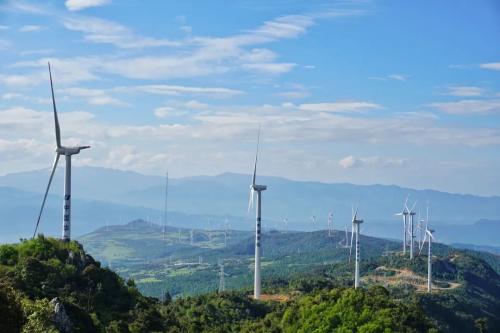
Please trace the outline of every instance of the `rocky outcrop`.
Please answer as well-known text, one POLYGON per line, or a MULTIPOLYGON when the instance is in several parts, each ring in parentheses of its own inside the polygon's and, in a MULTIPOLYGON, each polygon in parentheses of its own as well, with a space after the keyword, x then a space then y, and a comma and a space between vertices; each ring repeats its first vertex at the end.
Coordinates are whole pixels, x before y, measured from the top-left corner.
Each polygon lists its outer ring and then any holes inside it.
POLYGON ((55 325, 59 331, 65 333, 69 333, 73 331, 73 325, 71 321, 71 320, 67 314, 63 304, 59 300, 57 297, 53 299, 52 299, 50 303, 53 307, 53 320, 55 325))

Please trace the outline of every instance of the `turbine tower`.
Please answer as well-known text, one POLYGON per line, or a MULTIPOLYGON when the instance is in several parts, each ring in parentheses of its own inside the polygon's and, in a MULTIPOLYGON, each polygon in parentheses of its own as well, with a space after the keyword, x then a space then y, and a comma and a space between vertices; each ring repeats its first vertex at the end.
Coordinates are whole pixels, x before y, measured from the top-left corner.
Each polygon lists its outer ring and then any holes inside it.
POLYGON ((63 222, 62 241, 69 242, 71 237, 70 232, 71 234, 71 156, 74 155, 79 154, 81 150, 89 148, 91 146, 78 146, 70 147, 62 146, 61 141, 60 128, 57 113, 52 79, 50 63, 48 63, 52 100, 55 126, 56 146, 56 153, 55 158, 51 172, 38 217, 33 237, 35 237, 40 221, 43 210, 50 187, 61 154, 65 156, 65 174, 64 193, 63 216, 63 222))
MULTIPOLYGON (((357 208, 353 215, 352 220, 352 226, 354 230, 355 235, 355 281, 354 285, 355 289, 359 288, 360 282, 359 264, 360 260, 359 233, 360 235, 360 224, 363 223, 363 220, 357 219, 357 208)), ((351 245, 350 247, 352 251, 352 247, 353 233, 351 233, 351 245)))
POLYGON ((394 215, 398 216, 402 216, 403 218, 403 255, 406 255, 407 239, 407 233, 408 215, 409 213, 407 205, 408 197, 407 195, 407 197, 404 204, 403 211, 394 215))
POLYGON ((329 212, 327 223, 328 223, 328 236, 330 237, 332 236, 333 224, 333 212, 329 212))
POLYGON ((255 191, 257 194, 256 221, 255 245, 254 280, 254 299, 260 299, 261 289, 261 265, 260 261, 261 253, 261 213, 262 191, 266 191, 267 187, 266 185, 256 185, 256 175, 258 155, 259 146, 260 138, 260 126, 259 128, 257 140, 257 145, 252 182, 250 186, 250 197, 248 210, 249 212, 253 205, 254 195, 255 191))
POLYGON ((283 221, 283 222, 285 226, 285 233, 289 232, 288 231, 288 218, 284 218, 283 221))
POLYGON ((414 204, 412 207, 409 211, 408 213, 409 215, 409 225, 408 232, 410 239, 410 259, 413 259, 414 255, 414 240, 415 236, 414 229, 414 218, 416 214, 416 211, 415 213, 414 209, 417 202, 416 200, 414 204))
MULTIPOLYGON (((428 255, 427 264, 428 268, 427 285, 427 292, 431 292, 432 286, 432 258, 431 245, 433 240, 435 239, 433 235, 434 231, 433 229, 428 229, 427 226, 425 232, 424 243, 427 239, 428 243, 428 255)), ((424 246, 419 250, 421 251, 423 247, 424 246)))
POLYGON ((168 213, 168 187, 169 179, 168 172, 167 170, 166 175, 165 191, 164 202, 164 207, 163 226, 163 240, 165 240, 165 237, 168 213))
POLYGON ((220 271, 220 275, 218 292, 224 292, 225 290, 225 278, 224 267, 224 263, 223 259, 219 261, 220 271))

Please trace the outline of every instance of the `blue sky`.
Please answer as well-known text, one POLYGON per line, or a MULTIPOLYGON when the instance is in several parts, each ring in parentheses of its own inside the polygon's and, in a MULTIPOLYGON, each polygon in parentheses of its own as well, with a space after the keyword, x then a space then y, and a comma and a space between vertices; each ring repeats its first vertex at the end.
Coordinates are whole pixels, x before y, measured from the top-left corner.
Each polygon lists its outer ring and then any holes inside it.
POLYGON ((251 171, 257 126, 262 125, 261 173, 295 179, 367 184, 380 183, 485 195, 500 195, 500 5, 499 1, 174 1, 151 1, 71 0, 65 1, 2 1, 0 10, 0 174, 50 167, 54 145, 47 63, 52 63, 64 144, 91 144, 93 149, 80 153, 74 164, 101 166, 161 175, 168 168, 173 177, 251 171))

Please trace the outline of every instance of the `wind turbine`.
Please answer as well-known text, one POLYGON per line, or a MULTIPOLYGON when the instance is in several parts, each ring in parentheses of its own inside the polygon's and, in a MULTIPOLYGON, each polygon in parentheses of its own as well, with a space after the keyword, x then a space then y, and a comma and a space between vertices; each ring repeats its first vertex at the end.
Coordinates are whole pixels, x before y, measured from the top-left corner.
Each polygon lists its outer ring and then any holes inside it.
MULTIPOLYGON (((354 285, 355 289, 359 288, 360 280, 359 266, 360 258, 359 236, 360 230, 360 224, 363 223, 363 220, 357 219, 357 208, 353 215, 352 220, 352 225, 356 236, 355 243, 355 281, 354 285)), ((353 238, 351 236, 351 243, 350 247, 352 252, 352 242, 353 238)))
POLYGON ((284 218, 283 221, 283 222, 285 226, 285 233, 289 232, 288 231, 288 218, 284 218))
POLYGON ((345 239, 340 241, 339 240, 339 244, 341 244, 343 248, 349 248, 348 235, 347 224, 345 224, 345 239))
POLYGON ((224 227, 224 247, 227 248, 228 229, 228 225, 229 223, 227 218, 225 218, 224 227))
POLYGON ((255 248, 254 289, 254 299, 260 299, 261 289, 261 265, 260 260, 261 252, 261 248, 260 244, 261 240, 261 201, 262 191, 266 191, 267 187, 266 185, 256 185, 256 175, 258 156, 259 147, 260 139, 260 127, 259 127, 257 139, 257 145, 252 182, 250 186, 250 195, 248 211, 252 208, 253 204, 254 197, 255 191, 257 194, 256 221, 255 248))
POLYGON ((414 237, 415 239, 414 230, 414 217, 416 213, 415 213, 414 209, 417 203, 417 201, 416 200, 412 207, 409 211, 409 215, 410 219, 409 220, 409 224, 408 233, 410 237, 410 259, 413 259, 414 255, 414 237))
POLYGON ((407 239, 407 229, 408 215, 409 213, 407 205, 408 197, 407 195, 404 205, 403 210, 403 211, 394 215, 398 216, 402 216, 403 218, 403 255, 406 255, 407 239))
POLYGON ((333 212, 330 212, 328 216, 328 235, 329 237, 333 236, 331 234, 333 227, 333 212))
POLYGON ((168 187, 169 179, 168 172, 167 170, 166 175, 165 191, 164 204, 164 211, 163 230, 163 240, 165 240, 165 236, 167 223, 168 211, 168 187))
POLYGON ((219 261, 220 272, 219 281, 219 285, 218 292, 224 292, 225 290, 225 281, 224 264, 224 259, 223 259, 219 261))
POLYGON ((310 219, 311 221, 313 231, 314 231, 316 223, 316 220, 315 215, 311 215, 310 219))
MULTIPOLYGON (((426 225, 426 227, 424 240, 424 244, 427 239, 428 243, 428 256, 427 263, 428 269, 427 288, 427 292, 431 292, 432 286, 432 258, 431 245, 433 240, 435 240, 434 235, 433 237, 434 230, 432 229, 428 229, 426 225)), ((419 250, 421 251, 423 247, 419 250)))
POLYGON ((71 220, 71 156, 80 153, 81 150, 89 148, 91 146, 78 146, 70 147, 62 146, 61 141, 60 128, 57 113, 52 79, 50 63, 48 63, 53 108, 56 140, 56 153, 55 158, 51 172, 38 217, 33 237, 34 239, 38 228, 43 210, 50 187, 61 154, 65 156, 65 173, 64 194, 63 217, 63 223, 62 240, 66 242, 70 242, 71 220))

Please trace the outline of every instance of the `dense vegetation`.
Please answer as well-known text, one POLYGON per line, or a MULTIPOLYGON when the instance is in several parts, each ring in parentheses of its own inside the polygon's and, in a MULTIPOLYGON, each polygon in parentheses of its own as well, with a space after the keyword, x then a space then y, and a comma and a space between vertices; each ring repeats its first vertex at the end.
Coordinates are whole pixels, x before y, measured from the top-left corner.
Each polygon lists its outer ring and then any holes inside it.
MULTIPOLYGON (((123 279, 88 255, 78 242, 65 242, 41 236, 32 240, 25 240, 17 244, 0 246, 0 332, 238 332, 422 332, 494 332, 500 330, 500 277, 480 255, 436 246, 435 277, 441 279, 444 286, 453 280, 459 287, 430 294, 416 293, 414 287, 405 284, 381 286, 364 282, 365 288, 357 290, 351 288, 352 265, 345 261, 309 266, 307 271, 297 270, 285 280, 279 273, 268 275, 263 282, 266 293, 278 293, 285 296, 282 301, 254 301, 249 296, 249 288, 236 291, 212 293, 173 299, 168 292, 159 299, 142 296, 133 281, 123 279)), ((366 276, 375 275, 377 267, 386 266, 395 269, 409 269, 419 274, 425 273, 425 258, 417 258, 412 262, 396 254, 387 253, 378 258, 373 254, 362 262, 362 274, 366 276)), ((375 253, 388 248, 372 240, 375 253)), ((276 257, 284 256, 281 260, 294 260, 284 253, 275 253, 276 257)), ((302 245, 298 240, 293 246, 302 245)))
POLYGON ((64 326, 64 319, 60 324, 53 320, 54 310, 56 303, 63 305, 73 331, 86 332, 100 332, 104 330, 112 331, 124 325, 129 327, 131 332, 142 332, 154 329, 161 330, 162 326, 149 318, 159 318, 155 308, 151 306, 155 301, 140 294, 132 281, 125 282, 111 270, 101 268, 99 263, 85 253, 80 245, 75 242, 65 243, 55 239, 39 236, 38 238, 13 245, 0 245, 0 304, 1 308, 0 332, 56 332, 64 326))

